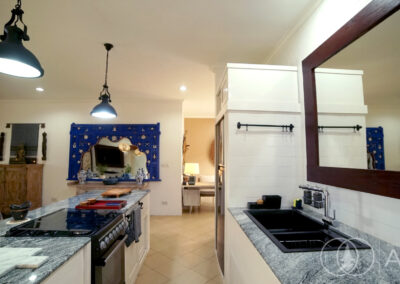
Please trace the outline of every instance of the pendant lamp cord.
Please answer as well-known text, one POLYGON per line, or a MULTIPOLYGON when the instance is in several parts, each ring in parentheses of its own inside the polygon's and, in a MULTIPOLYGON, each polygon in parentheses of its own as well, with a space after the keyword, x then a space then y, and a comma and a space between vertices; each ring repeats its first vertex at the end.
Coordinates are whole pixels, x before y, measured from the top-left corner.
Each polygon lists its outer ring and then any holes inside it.
POLYGON ((107 87, 108 87, 107 83, 108 71, 108 64, 109 54, 109 50, 107 50, 106 61, 106 67, 105 78, 105 82, 104 86, 107 87))
POLYGON ((108 90, 108 85, 107 81, 108 77, 109 53, 109 52, 113 46, 112 44, 107 43, 106 42, 105 47, 107 51, 106 58, 106 63, 105 78, 105 82, 103 86, 103 90, 100 93, 99 101, 100 100, 102 100, 104 96, 107 96, 108 98, 108 102, 111 102, 111 95, 108 90))

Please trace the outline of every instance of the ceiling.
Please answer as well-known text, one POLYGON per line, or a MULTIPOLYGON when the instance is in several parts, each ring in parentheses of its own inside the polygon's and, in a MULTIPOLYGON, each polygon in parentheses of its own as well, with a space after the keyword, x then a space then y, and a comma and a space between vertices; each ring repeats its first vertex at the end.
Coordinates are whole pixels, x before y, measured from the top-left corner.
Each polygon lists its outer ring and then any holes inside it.
POLYGON ((364 70, 363 81, 365 103, 370 106, 375 105, 400 105, 400 58, 399 54, 400 48, 400 38, 399 34, 400 20, 400 11, 399 11, 387 19, 324 63, 321 67, 328 68, 364 70))
MULTIPOLYGON (((104 42, 114 43, 115 48, 110 52, 109 83, 113 101, 131 99, 168 100, 184 100, 184 116, 214 116, 214 104, 215 70, 221 70, 227 62, 260 63, 268 56, 283 38, 315 4, 315 0, 140 0, 118 0, 89 0, 85 1, 71 0, 23 0, 22 7, 25 12, 24 17, 31 40, 25 44, 39 59, 45 71, 44 77, 39 79, 27 79, 15 78, 0 74, 0 99, 35 99, 48 100, 69 98, 95 101, 103 83, 105 64, 105 55, 104 42), (186 93, 180 92, 178 87, 184 83, 187 87, 186 93), (40 94, 34 91, 37 86, 43 87, 46 91, 40 94)), ((0 1, 0 24, 3 25, 10 17, 10 11, 17 1, 4 0, 0 1)))

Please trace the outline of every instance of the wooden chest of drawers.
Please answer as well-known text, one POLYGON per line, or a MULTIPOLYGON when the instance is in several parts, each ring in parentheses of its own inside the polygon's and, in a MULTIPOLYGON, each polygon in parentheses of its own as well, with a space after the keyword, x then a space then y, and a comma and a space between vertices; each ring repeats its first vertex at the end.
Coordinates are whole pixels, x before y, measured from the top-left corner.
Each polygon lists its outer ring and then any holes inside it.
POLYGON ((9 204, 19 204, 29 200, 32 204, 31 210, 42 206, 42 191, 43 169, 43 164, 25 164, 23 165, 0 165, 0 211, 5 218, 10 215, 9 204))

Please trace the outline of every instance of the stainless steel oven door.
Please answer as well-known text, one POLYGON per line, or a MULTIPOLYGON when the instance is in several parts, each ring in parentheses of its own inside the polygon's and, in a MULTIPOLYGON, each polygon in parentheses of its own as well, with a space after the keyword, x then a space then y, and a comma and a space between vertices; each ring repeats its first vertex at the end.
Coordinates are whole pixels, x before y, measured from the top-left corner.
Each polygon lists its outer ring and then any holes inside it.
POLYGON ((103 256, 103 257, 94 263, 95 267, 95 279, 94 283, 99 284, 121 284, 125 283, 125 265, 124 244, 127 237, 126 235, 121 239, 116 241, 113 245, 103 256))

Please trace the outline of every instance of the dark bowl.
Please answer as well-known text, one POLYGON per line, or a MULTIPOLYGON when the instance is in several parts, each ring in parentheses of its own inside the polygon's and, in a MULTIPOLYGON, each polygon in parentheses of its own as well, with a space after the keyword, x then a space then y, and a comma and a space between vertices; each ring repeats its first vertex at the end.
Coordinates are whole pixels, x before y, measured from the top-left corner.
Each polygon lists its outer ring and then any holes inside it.
POLYGON ((27 201, 21 204, 11 204, 10 207, 11 210, 29 209, 31 206, 31 202, 29 201, 27 201))
POLYGON ((103 184, 108 185, 114 185, 118 183, 118 178, 107 178, 109 179, 104 179, 103 182, 103 184))
POLYGON ((25 208, 27 209, 11 209, 10 211, 12 216, 16 221, 23 220, 25 219, 28 213, 29 208, 25 208))

